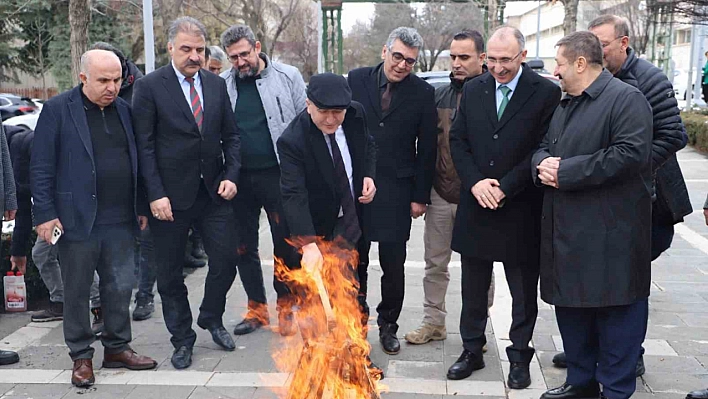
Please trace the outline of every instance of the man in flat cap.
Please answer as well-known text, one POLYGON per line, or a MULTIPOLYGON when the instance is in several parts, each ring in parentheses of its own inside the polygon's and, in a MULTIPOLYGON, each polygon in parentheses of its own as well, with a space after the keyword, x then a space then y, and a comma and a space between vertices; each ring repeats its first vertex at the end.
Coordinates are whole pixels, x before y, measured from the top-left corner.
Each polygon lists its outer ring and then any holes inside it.
POLYGON ((334 241, 341 246, 354 250, 367 231, 368 226, 361 217, 362 208, 372 201, 376 192, 374 181, 376 166, 376 147, 368 131, 363 106, 352 100, 351 90, 345 78, 331 73, 325 73, 311 77, 307 92, 306 109, 296 116, 277 141, 281 172, 281 190, 284 216, 289 227, 292 242, 303 251, 302 265, 323 265, 322 255, 316 241, 318 237, 326 241, 334 241))

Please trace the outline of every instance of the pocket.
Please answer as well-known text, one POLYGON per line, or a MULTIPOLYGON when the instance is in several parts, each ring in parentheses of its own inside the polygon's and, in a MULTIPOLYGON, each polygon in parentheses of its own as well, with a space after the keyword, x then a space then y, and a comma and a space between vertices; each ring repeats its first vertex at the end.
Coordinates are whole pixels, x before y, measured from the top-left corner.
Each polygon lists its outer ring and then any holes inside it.
POLYGON ((279 111, 281 118, 282 123, 285 123, 285 120, 282 105, 279 97, 276 97, 276 101, 279 109, 279 111))
POLYGON ((65 229, 69 229, 73 228, 75 224, 74 211, 73 197, 72 193, 56 192, 56 208, 58 217, 61 223, 65 229))

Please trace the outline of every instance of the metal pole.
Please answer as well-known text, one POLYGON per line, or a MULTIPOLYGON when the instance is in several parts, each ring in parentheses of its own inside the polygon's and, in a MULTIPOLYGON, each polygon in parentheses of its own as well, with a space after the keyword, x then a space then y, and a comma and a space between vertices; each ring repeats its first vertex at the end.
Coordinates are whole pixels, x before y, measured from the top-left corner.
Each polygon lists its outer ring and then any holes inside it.
POLYGON ((692 108, 692 104, 693 96, 694 92, 691 85, 693 80, 693 68, 695 64, 696 55, 698 44, 696 24, 694 20, 691 32, 691 47, 689 67, 688 74, 688 79, 686 91, 686 110, 690 110, 692 108))
POLYGON ((541 28, 540 30, 541 24, 541 10, 542 4, 540 0, 539 1, 537 13, 537 22, 536 43, 536 59, 540 59, 540 36, 541 28))
POLYGON ((341 20, 342 8, 340 7, 337 11, 337 19, 338 39, 337 37, 338 42, 337 51, 338 55, 337 60, 338 64, 337 68, 338 74, 343 75, 343 32, 341 24, 341 20))
POLYGON ((694 94, 695 101, 698 106, 701 102, 702 83, 702 79, 703 55, 705 51, 705 47, 706 27, 702 25, 696 28, 696 36, 692 36, 692 42, 697 40, 696 63, 696 76, 694 80, 694 85, 692 91, 694 94))
POLYGON ((143 18, 144 40, 145 66, 145 70, 146 74, 154 71, 155 67, 154 35, 153 26, 153 9, 152 0, 143 0, 143 18))
POLYGON ((329 71, 328 66, 328 48, 327 31, 328 27, 327 18, 327 10, 322 10, 322 22, 323 26, 322 35, 322 41, 323 63, 323 71, 329 71))
POLYGON ((316 4, 317 9, 318 21, 318 64, 317 69, 318 73, 324 73, 323 60, 323 43, 324 45, 323 36, 323 18, 324 14, 322 10, 322 4, 320 0, 316 4))

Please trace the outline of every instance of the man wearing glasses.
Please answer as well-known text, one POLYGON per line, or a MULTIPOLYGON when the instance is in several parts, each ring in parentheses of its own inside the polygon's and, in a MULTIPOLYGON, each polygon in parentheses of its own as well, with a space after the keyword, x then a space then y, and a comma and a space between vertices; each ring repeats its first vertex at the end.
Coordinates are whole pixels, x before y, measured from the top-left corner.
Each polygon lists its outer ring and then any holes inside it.
POLYGON ((560 88, 538 75, 523 63, 526 56, 524 36, 517 28, 500 27, 492 35, 487 44, 487 63, 489 72, 469 82, 464 86, 458 112, 450 133, 450 146, 453 161, 462 183, 461 196, 453 232, 452 249, 461 254, 462 270, 462 306, 460 329, 464 352, 448 371, 447 377, 454 380, 467 378, 474 371, 485 367, 482 356, 488 312, 487 295, 495 260, 503 263, 512 298, 512 322, 509 335, 512 344, 506 350, 510 365, 508 387, 522 390, 530 385, 529 365, 535 350, 529 346, 537 316, 537 287, 539 276, 539 244, 542 192, 532 184, 530 158, 547 129, 553 112, 560 100, 560 88))
MULTIPOLYGON (((288 267, 299 267, 300 256, 286 241, 289 233, 282 210, 280 190, 280 170, 276 142, 293 118, 306 108, 306 90, 304 82, 299 72, 295 67, 271 61, 261 50, 261 43, 257 41, 251 28, 245 25, 234 25, 221 34, 221 42, 233 67, 220 75, 226 80, 227 88, 241 140, 241 171, 239 190, 233 203, 236 216, 239 254, 238 268, 248 299, 248 314, 234 329, 234 335, 248 334, 269 323, 266 296, 258 248, 259 244, 259 219, 262 207, 266 210, 271 229, 275 257, 281 259, 288 267)), ((279 331, 281 335, 291 335, 295 333, 288 288, 274 275, 273 284, 277 297, 279 331)))
POLYGON ((387 354, 397 354, 400 350, 400 344, 396 335, 398 328, 397 321, 402 308, 404 296, 404 265, 406 257, 406 243, 410 236, 411 218, 423 216, 430 201, 430 195, 435 168, 437 142, 436 133, 437 115, 433 87, 411 73, 424 41, 416 30, 408 27, 400 27, 393 30, 382 50, 382 62, 378 66, 361 68, 351 71, 348 76, 353 99, 364 106, 368 128, 378 147, 376 176, 378 193, 373 202, 362 210, 364 218, 370 223, 370 229, 360 241, 359 253, 361 258, 358 271, 360 284, 359 299, 364 312, 368 314, 366 302, 368 255, 371 241, 377 241, 380 263, 383 273, 381 280, 382 300, 377 308, 380 343, 387 354))

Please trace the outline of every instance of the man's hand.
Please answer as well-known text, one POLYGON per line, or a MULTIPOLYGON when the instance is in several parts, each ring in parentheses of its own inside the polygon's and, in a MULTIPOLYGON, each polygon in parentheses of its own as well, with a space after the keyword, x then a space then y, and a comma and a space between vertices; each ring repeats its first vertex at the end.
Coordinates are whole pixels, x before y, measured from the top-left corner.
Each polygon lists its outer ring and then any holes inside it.
POLYGON ((414 219, 419 217, 426 213, 427 209, 427 205, 425 204, 418 203, 414 202, 411 202, 411 215, 414 219))
POLYGON ((148 218, 145 216, 138 216, 139 226, 140 230, 143 231, 147 228, 148 224, 148 218))
POLYGON ((472 195, 476 198, 480 206, 486 209, 496 210, 499 206, 499 202, 503 199, 504 193, 499 189, 500 183, 495 179, 488 178, 479 181, 472 187, 471 191, 472 195))
POLYGON ((170 201, 168 197, 164 197, 159 199, 155 200, 150 203, 150 209, 153 217, 159 220, 166 221, 174 221, 173 214, 172 215, 171 205, 170 201))
POLYGON ((12 267, 13 270, 17 270, 21 272, 23 275, 26 274, 26 270, 27 258, 26 256, 11 256, 10 259, 12 267))
POLYGON ((543 184, 556 188, 558 188, 558 170, 560 165, 561 157, 547 157, 537 166, 538 174, 539 178, 543 184))
POLYGON ((363 204, 367 204, 372 202, 374 198, 376 191, 376 187, 373 179, 369 177, 365 177, 363 180, 363 184, 362 195, 358 199, 359 202, 363 204))
POLYGON ((237 187, 234 183, 229 180, 222 180, 220 183, 219 188, 217 193, 225 200, 232 200, 237 193, 237 187))
POLYGON ((59 228, 63 233, 63 227, 60 222, 58 218, 54 219, 46 222, 36 226, 36 231, 38 236, 47 243, 51 245, 52 234, 55 226, 59 228))
POLYGON ((505 198, 505 194, 501 189, 500 187, 494 187, 491 189, 492 195, 496 201, 499 205, 498 207, 502 207, 502 202, 505 198))
POLYGON ((15 219, 16 214, 17 210, 5 210, 3 215, 4 221, 11 221, 15 219))
POLYGON ((302 251, 303 255, 301 261, 301 265, 307 272, 311 274, 316 270, 321 271, 323 264, 323 257, 319 249, 315 243, 311 243, 302 247, 302 251))

